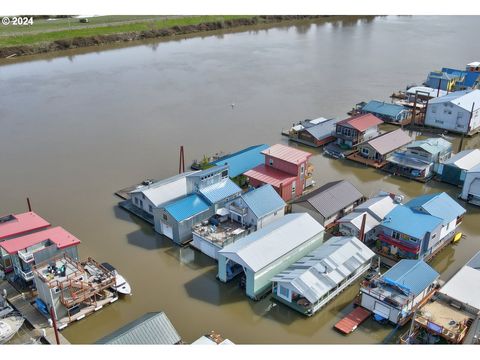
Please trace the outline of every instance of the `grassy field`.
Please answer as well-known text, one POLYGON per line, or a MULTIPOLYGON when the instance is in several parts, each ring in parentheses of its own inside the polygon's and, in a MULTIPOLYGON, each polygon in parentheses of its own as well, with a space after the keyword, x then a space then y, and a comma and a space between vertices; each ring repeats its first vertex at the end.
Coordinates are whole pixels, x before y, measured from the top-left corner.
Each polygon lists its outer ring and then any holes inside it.
POLYGON ((0 47, 31 45, 78 37, 83 37, 103 35, 169 28, 174 26, 195 25, 205 22, 212 22, 229 20, 239 18, 250 18, 253 16, 153 16, 106 16, 90 17, 88 23, 80 23, 78 18, 50 20, 42 19, 34 20, 33 26, 26 26, 0 25, 0 47))

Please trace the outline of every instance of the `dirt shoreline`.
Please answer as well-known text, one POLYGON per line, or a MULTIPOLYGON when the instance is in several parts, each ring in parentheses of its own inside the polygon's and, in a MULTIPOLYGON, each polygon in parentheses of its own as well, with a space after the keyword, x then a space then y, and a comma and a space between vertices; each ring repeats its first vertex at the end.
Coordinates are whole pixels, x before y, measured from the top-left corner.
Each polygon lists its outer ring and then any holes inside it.
POLYGON ((280 15, 278 16, 257 16, 250 18, 243 18, 214 22, 206 22, 195 25, 175 26, 169 28, 114 34, 102 35, 87 37, 78 37, 70 39, 58 40, 46 43, 42 43, 31 45, 13 46, 0 48, 0 59, 21 57, 22 56, 39 54, 71 49, 94 46, 98 46, 115 43, 166 37, 212 31, 216 30, 229 29, 245 26, 250 26, 260 24, 266 24, 277 23, 285 21, 316 19, 327 17, 326 15, 280 15))

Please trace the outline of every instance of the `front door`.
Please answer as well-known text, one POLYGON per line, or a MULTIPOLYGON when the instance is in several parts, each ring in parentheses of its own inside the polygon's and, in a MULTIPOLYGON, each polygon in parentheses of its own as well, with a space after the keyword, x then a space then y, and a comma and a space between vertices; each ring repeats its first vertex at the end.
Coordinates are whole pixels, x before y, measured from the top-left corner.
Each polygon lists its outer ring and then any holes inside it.
POLYGON ((173 239, 173 230, 172 226, 171 226, 164 222, 161 222, 161 228, 162 234, 171 239, 173 239))

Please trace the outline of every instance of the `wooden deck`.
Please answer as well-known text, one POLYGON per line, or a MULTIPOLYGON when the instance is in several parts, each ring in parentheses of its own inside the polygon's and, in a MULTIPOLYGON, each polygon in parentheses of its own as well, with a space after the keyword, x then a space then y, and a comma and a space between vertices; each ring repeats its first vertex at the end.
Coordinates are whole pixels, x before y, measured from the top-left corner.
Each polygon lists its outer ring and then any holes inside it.
MULTIPOLYGON (((14 288, 11 284, 6 281, 0 282, 0 291, 7 290, 7 298, 10 303, 26 320, 33 328, 39 330, 44 329, 46 334, 45 339, 49 344, 56 344, 55 333, 53 328, 49 325, 48 321, 32 304, 27 301, 25 297, 14 288)), ((71 344, 65 337, 58 333, 60 344, 71 344)))
POLYGON ((352 332, 371 315, 371 312, 362 307, 358 306, 338 322, 333 327, 344 334, 348 334, 352 332))
POLYGON ((356 152, 347 156, 346 158, 353 161, 372 167, 378 169, 380 169, 388 163, 385 161, 380 162, 373 160, 365 158, 357 153, 358 152, 356 152))

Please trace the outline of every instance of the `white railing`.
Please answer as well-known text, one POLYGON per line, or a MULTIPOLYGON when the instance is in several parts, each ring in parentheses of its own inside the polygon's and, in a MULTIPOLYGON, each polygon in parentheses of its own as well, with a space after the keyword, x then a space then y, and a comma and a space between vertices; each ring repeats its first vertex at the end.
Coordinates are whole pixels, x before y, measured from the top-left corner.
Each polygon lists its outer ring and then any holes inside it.
POLYGON ((20 251, 16 254, 25 262, 28 263, 34 260, 34 258, 33 254, 29 252, 24 252, 20 251))
POLYGON ((28 281, 33 280, 34 276, 33 271, 25 272, 21 270, 20 271, 20 272, 25 281, 28 281))

